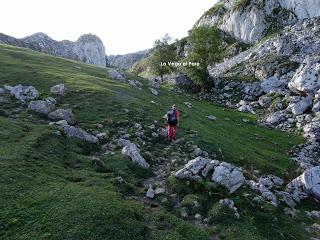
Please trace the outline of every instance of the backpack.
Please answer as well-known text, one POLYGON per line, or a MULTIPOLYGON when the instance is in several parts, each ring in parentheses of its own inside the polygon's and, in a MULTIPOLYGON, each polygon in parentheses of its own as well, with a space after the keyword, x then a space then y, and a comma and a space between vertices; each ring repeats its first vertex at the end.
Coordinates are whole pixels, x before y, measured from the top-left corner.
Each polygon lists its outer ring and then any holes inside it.
POLYGON ((177 125, 177 119, 176 110, 170 109, 167 113, 167 122, 169 125, 173 125, 173 126, 177 125))

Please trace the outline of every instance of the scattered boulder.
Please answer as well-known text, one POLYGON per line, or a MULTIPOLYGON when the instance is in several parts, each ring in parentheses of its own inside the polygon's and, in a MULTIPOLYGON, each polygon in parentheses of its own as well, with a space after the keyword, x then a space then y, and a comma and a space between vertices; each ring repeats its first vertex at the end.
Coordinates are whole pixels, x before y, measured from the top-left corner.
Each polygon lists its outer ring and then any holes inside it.
POLYGON ((302 174, 298 177, 291 181, 287 186, 288 191, 293 195, 295 201, 298 202, 302 199, 307 197, 307 194, 316 198, 320 200, 320 166, 317 166, 307 170, 302 174))
POLYGON ((5 91, 3 88, 0 88, 0 96, 4 95, 5 91))
POLYGON ((282 122, 286 119, 286 115, 287 115, 285 111, 278 111, 271 113, 266 119, 266 121, 265 119, 266 124, 271 125, 277 125, 282 122))
POLYGON ((315 112, 319 112, 320 110, 320 101, 316 101, 318 102, 315 102, 312 108, 312 111, 315 112))
POLYGON ((166 192, 165 188, 159 187, 158 186, 155 190, 155 193, 156 195, 163 194, 166 192))
POLYGON ((265 96, 261 96, 258 101, 259 105, 262 107, 269 107, 271 105, 272 101, 272 97, 264 95, 265 96))
POLYGON ((253 83, 249 83, 245 85, 243 89, 244 99, 247 100, 251 100, 255 99, 259 97, 263 94, 263 91, 261 87, 261 83, 259 82, 255 82, 253 83))
POLYGON ((277 91, 283 84, 277 77, 273 76, 274 77, 271 77, 263 81, 262 80, 261 87, 263 91, 263 92, 268 93, 277 91))
POLYGON ((193 107, 192 103, 188 102, 184 102, 184 103, 188 108, 192 108, 193 107))
POLYGON ((48 117, 53 120, 65 120, 70 124, 74 124, 75 122, 75 118, 73 114, 71 109, 58 109, 54 111, 49 113, 48 117))
POLYGON ((155 192, 152 187, 153 186, 149 186, 148 191, 147 189, 146 197, 152 199, 155 197, 155 192))
POLYGON ((151 87, 156 89, 160 88, 160 81, 162 81, 156 78, 153 78, 149 81, 152 81, 150 83, 151 87))
POLYGON ((66 86, 64 85, 66 84, 58 84, 54 86, 53 85, 50 89, 50 92, 57 95, 64 96, 67 92, 68 90, 66 86))
POLYGON ((247 101, 241 100, 236 106, 239 108, 236 110, 243 112, 248 112, 254 114, 255 114, 255 113, 251 105, 246 102, 247 101))
POLYGON ((125 76, 119 71, 116 69, 109 69, 108 72, 108 76, 112 79, 121 81, 125 80, 125 76))
POLYGON ((213 121, 215 121, 217 118, 215 116, 209 115, 210 116, 206 116, 208 120, 213 121))
POLYGON ((196 181, 201 181, 202 177, 206 177, 209 171, 219 164, 219 162, 220 161, 208 159, 200 156, 194 159, 189 161, 184 167, 176 172, 175 175, 176 178, 181 179, 196 181))
POLYGON ((306 213, 309 217, 316 218, 320 218, 320 211, 316 211, 314 210, 312 211, 308 212, 310 211, 306 211, 306 213))
POLYGON ((139 165, 144 168, 149 168, 149 164, 146 161, 140 154, 140 152, 137 146, 129 141, 123 148, 122 150, 122 154, 129 156, 133 162, 138 164, 139 165))
POLYGON ((53 111, 55 110, 55 100, 52 98, 46 98, 48 99, 40 100, 31 101, 28 106, 28 109, 36 112, 39 113, 47 115, 53 111))
POLYGON ((35 87, 31 86, 24 86, 20 84, 18 85, 13 87, 7 86, 5 86, 5 89, 9 90, 11 94, 12 95, 17 99, 23 101, 28 101, 36 99, 39 97, 39 93, 37 89, 35 87))
POLYGON ((290 104, 289 107, 294 115, 300 115, 306 112, 312 105, 312 97, 310 96, 303 98, 299 101, 295 103, 290 104))
POLYGON ((215 169, 211 179, 212 181, 222 185, 229 189, 230 193, 231 193, 235 192, 238 188, 242 186, 245 180, 245 178, 240 170, 236 168, 230 164, 225 162, 222 162, 219 166, 215 167, 215 169))
POLYGON ((250 189, 256 192, 261 194, 261 196, 255 198, 255 200, 259 201, 259 202, 264 200, 269 201, 272 205, 277 206, 278 206, 278 201, 274 193, 270 191, 267 187, 260 183, 254 181, 254 180, 250 180, 245 183, 250 187, 250 189))
POLYGON ((278 197, 279 201, 283 202, 285 204, 291 208, 295 208, 296 204, 296 203, 293 199, 292 195, 287 192, 283 191, 276 191, 276 196, 278 197))
POLYGON ((306 57, 301 65, 297 70, 292 79, 289 83, 288 86, 291 90, 295 92, 308 94, 309 93, 314 93, 318 90, 320 89, 320 56, 315 56, 317 57, 306 57))
POLYGON ((138 90, 142 90, 143 85, 140 81, 136 80, 130 80, 129 79, 128 84, 134 87, 140 89, 138 90))
POLYGON ((240 218, 240 213, 239 215, 238 210, 235 206, 233 200, 229 199, 221 199, 219 202, 220 205, 226 206, 233 210, 236 217, 239 218, 240 218))
POLYGON ((156 89, 152 88, 150 88, 151 93, 156 96, 158 95, 158 91, 156 89))
POLYGON ((84 130, 78 127, 71 126, 67 124, 63 123, 65 124, 61 125, 62 128, 65 133, 68 137, 72 137, 80 139, 90 143, 97 143, 98 141, 97 137, 94 136, 90 134, 84 130))

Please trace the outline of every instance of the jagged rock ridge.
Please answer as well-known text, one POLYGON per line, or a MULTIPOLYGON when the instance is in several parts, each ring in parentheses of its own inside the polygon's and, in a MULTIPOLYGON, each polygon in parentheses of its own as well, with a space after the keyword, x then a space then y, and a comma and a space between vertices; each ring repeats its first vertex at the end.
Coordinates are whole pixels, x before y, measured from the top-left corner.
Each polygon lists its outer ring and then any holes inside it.
POLYGON ((111 67, 112 66, 120 68, 128 69, 141 60, 149 56, 150 50, 148 49, 146 50, 145 50, 133 53, 130 53, 122 55, 112 55, 108 56, 108 63, 111 67))
POLYGON ((105 48, 100 38, 95 35, 91 34, 87 34, 80 36, 78 40, 74 42, 66 40, 60 41, 54 40, 47 35, 43 33, 36 33, 30 36, 21 39, 17 39, 13 37, 0 33, 0 43, 12 45, 20 47, 24 47, 28 48, 53 55, 75 60, 104 67, 106 66, 105 48))

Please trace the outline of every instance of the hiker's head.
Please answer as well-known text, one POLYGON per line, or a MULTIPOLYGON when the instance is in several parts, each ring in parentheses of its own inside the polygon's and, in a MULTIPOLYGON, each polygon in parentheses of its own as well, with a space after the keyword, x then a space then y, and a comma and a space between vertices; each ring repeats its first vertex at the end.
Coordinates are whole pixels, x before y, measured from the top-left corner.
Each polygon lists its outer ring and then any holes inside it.
POLYGON ((172 109, 176 109, 176 105, 174 103, 172 106, 172 109))

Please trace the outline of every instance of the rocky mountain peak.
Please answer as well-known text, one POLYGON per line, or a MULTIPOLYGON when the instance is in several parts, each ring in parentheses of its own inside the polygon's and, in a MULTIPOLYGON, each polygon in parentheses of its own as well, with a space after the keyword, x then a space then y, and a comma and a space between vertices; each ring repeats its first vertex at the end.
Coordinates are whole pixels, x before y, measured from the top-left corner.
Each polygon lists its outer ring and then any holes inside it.
POLYGON ((8 36, 4 34, 0 34, 0 43, 4 43, 16 46, 22 47, 26 47, 31 49, 49 54, 66 58, 76 60, 95 65, 105 67, 106 65, 105 47, 104 47, 103 43, 99 37, 93 34, 87 34, 80 36, 78 40, 74 42, 68 40, 58 41, 51 38, 45 33, 39 32, 23 38, 22 39, 18 39, 8 36))

